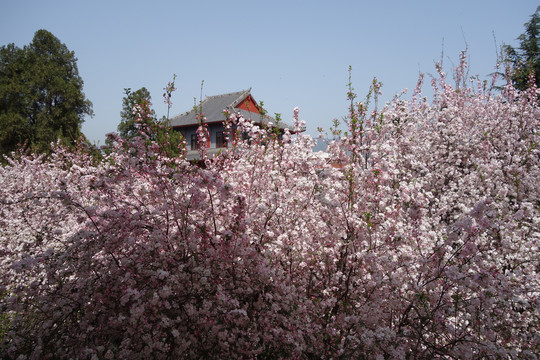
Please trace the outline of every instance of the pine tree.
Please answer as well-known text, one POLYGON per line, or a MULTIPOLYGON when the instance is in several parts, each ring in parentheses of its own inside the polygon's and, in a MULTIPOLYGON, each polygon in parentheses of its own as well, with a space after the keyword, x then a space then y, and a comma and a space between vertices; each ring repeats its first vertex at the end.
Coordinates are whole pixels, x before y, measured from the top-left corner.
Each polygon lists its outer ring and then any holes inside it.
POLYGON ((82 136, 81 127, 85 115, 92 115, 92 105, 83 92, 83 81, 79 74, 75 55, 51 33, 45 30, 38 30, 35 34, 32 42, 21 49, 12 44, 0 47, 0 154, 5 154, 15 150, 24 143, 34 152, 49 152, 51 142, 56 142, 58 138, 66 145, 71 145, 82 136))
MULTIPOLYGON (((124 91, 125 95, 122 101, 122 110, 120 114, 121 120, 117 128, 119 135, 125 139, 130 139, 138 134, 138 129, 136 121, 136 115, 134 112, 135 105, 145 102, 151 105, 151 96, 148 90, 144 87, 143 87, 133 92, 132 93, 131 88, 125 88, 124 91)), ((153 121, 156 121, 155 113, 152 109, 149 115, 153 121)))
POLYGON ((534 74, 536 86, 540 86, 540 5, 528 22, 524 24, 525 32, 518 37, 519 43, 519 48, 517 49, 509 45, 505 45, 503 49, 507 59, 511 65, 512 70, 511 77, 516 88, 520 90, 526 89, 529 85, 529 78, 531 74, 534 74))

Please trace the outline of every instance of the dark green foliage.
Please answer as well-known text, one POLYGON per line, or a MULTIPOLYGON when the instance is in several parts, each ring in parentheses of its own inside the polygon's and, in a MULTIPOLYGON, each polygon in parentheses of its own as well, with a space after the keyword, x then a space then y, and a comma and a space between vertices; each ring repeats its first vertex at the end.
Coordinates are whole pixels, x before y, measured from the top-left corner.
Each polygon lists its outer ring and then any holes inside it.
POLYGON ((515 87, 520 90, 526 89, 529 85, 529 76, 534 73, 536 86, 540 86, 540 7, 538 7, 535 13, 531 16, 530 21, 524 24, 525 28, 525 33, 521 34, 518 38, 520 44, 518 50, 508 45, 503 47, 504 54, 512 66, 512 70, 511 77, 515 87))
POLYGON ((133 93, 130 88, 124 88, 125 96, 122 103, 121 120, 118 126, 118 133, 124 140, 129 140, 144 133, 149 142, 153 141, 159 144, 161 154, 166 156, 175 157, 180 155, 184 146, 183 143, 183 137, 181 133, 172 129, 169 125, 168 119, 164 116, 161 120, 157 120, 155 112, 151 107, 151 96, 148 90, 144 86, 133 93), (133 110, 138 106, 139 112, 133 110))
POLYGON ((170 127, 169 120, 164 116, 163 116, 158 127, 155 128, 154 138, 166 155, 170 157, 177 157, 181 155, 184 151, 186 147, 182 133, 173 129, 174 128, 170 127))
MULTIPOLYGON (((144 86, 132 93, 131 88, 125 88, 124 90, 125 96, 122 101, 122 110, 120 114, 121 120, 117 128, 119 135, 125 139, 130 139, 138 134, 138 130, 136 118, 136 114, 134 114, 133 110, 136 104, 141 104, 142 102, 151 103, 151 96, 148 90, 144 86)), ((148 120, 156 121, 155 111, 151 109, 148 120)))
POLYGON ((74 54, 52 34, 45 30, 37 30, 31 43, 21 49, 12 44, 0 47, 0 154, 6 154, 17 149, 24 142, 34 152, 49 152, 51 142, 56 142, 59 137, 65 145, 71 145, 82 136, 81 127, 85 115, 92 115, 92 105, 83 92, 83 80, 79 75, 74 54))

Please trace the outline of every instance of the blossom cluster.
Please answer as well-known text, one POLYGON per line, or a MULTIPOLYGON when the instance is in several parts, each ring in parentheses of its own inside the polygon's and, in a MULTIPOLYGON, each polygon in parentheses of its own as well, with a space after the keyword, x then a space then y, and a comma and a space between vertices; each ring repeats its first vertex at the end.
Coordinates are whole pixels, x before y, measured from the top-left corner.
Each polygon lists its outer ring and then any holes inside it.
POLYGON ((48 158, 19 155, 0 170, 0 357, 8 359, 43 358, 119 359, 264 358, 360 359, 503 358, 537 359, 540 352, 540 146, 538 89, 518 93, 510 84, 496 94, 477 83, 452 87, 442 70, 433 82, 434 98, 429 103, 417 88, 411 100, 396 99, 377 112, 357 114, 348 135, 330 144, 328 153, 314 152, 311 136, 287 134, 287 141, 264 140, 265 129, 254 129, 246 119, 231 118, 262 141, 239 140, 212 159, 206 159, 204 168, 158 153, 146 137, 126 142, 117 138, 114 149, 98 163, 82 151, 72 152, 60 147, 48 158))

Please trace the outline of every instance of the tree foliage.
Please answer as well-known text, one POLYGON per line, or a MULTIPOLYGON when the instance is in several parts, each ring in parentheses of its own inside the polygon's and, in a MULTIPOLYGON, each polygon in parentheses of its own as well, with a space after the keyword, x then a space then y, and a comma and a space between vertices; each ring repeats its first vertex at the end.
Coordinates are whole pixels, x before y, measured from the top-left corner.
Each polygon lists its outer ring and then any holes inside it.
MULTIPOLYGON (((97 165, 89 156, 58 149, 46 160, 25 155, 0 169, 0 358, 161 359, 283 359, 426 359, 537 358, 540 351, 540 185, 540 145, 538 91, 534 86, 520 93, 510 85, 493 95, 480 82, 453 88, 442 71, 433 82, 434 98, 430 103, 421 94, 422 78, 410 101, 398 98, 379 111, 369 111, 366 102, 351 102, 347 135, 330 144, 329 154, 312 152, 313 141, 308 135, 285 133, 282 141, 274 141, 271 133, 234 114, 230 121, 251 136, 250 145, 237 136, 233 145, 211 159, 205 158, 205 170, 160 151, 160 144, 141 134, 127 141, 117 136, 113 150, 97 165)), ((466 65, 464 55, 455 73, 460 85, 466 65)), ((302 128, 296 108, 293 119, 295 128, 302 128)), ((380 85, 375 81, 371 90, 376 93, 380 85)))
MULTIPOLYGON (((141 135, 151 142, 156 142, 160 144, 160 150, 169 156, 179 156, 182 152, 185 146, 183 137, 181 133, 172 129, 169 125, 168 119, 164 117, 160 120, 157 119, 155 112, 151 107, 151 96, 149 91, 144 86, 132 93, 130 88, 124 89, 126 95, 123 99, 121 115, 121 121, 118 126, 118 132, 120 137, 125 140, 131 140, 141 135)), ((169 109, 173 103, 170 100, 172 91, 164 93, 164 97, 169 109)), ((110 145, 113 138, 108 138, 106 142, 110 145)), ((172 88, 175 90, 173 82, 172 88)))
MULTIPOLYGON (((130 88, 125 88, 124 91, 125 95, 122 101, 122 110, 120 114, 121 120, 118 126, 118 132, 121 137, 125 139, 130 139, 138 135, 139 131, 139 128, 137 124, 137 114, 134 110, 136 105, 145 103, 146 104, 151 104, 151 96, 148 90, 144 86, 136 91, 132 92, 130 88)), ((155 111, 151 109, 147 115, 149 121, 156 121, 155 111)))
POLYGON ((512 65, 512 79, 516 88, 523 90, 529 86, 531 81, 530 77, 534 75, 534 81, 537 87, 540 86, 540 7, 538 7, 528 22, 524 24, 525 32, 518 37, 520 46, 517 49, 506 44, 503 49, 507 58, 512 65))
POLYGON ((12 44, 0 47, 0 154, 5 154, 17 149, 20 144, 27 143, 31 150, 39 152, 48 152, 51 143, 60 138, 65 145, 72 144, 81 137, 81 126, 84 120, 84 115, 92 115, 92 104, 86 98, 83 92, 83 81, 79 74, 74 53, 49 32, 45 30, 37 30, 30 45, 19 48, 12 44))

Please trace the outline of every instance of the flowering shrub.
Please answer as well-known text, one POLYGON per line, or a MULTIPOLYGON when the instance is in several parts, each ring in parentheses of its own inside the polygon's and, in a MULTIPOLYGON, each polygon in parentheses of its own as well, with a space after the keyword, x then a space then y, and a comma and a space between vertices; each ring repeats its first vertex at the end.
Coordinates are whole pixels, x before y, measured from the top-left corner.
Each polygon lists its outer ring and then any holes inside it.
MULTIPOLYGON (((540 149, 538 91, 533 87, 519 94, 509 84, 501 94, 492 94, 480 84, 463 85, 464 58, 456 73, 458 86, 450 86, 443 71, 433 83, 436 95, 431 103, 421 97, 421 82, 409 102, 398 98, 380 111, 368 112, 365 103, 352 104, 348 136, 331 144, 329 154, 313 153, 310 136, 285 134, 282 141, 265 141, 266 131, 233 116, 232 120, 258 140, 225 149, 202 169, 160 151, 159 145, 142 136, 128 143, 116 137, 114 150, 96 165, 84 152, 70 153, 59 147, 50 158, 19 156, 0 169, 0 358, 85 358, 94 359, 185 358, 376 358, 537 358, 540 348, 540 231, 540 149)), ((294 115, 295 124, 300 125, 297 109, 294 115)))

